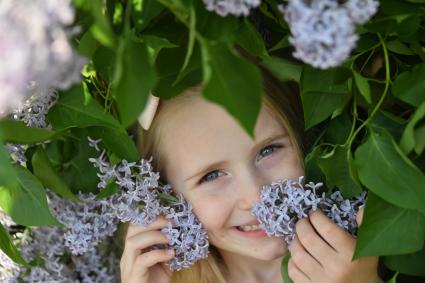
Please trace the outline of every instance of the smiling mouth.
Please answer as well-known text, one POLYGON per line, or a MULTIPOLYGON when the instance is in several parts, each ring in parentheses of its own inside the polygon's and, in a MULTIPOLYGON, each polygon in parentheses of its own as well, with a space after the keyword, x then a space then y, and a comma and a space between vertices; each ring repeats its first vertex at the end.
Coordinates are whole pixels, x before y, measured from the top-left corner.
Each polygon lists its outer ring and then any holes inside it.
POLYGON ((234 226, 240 231, 247 232, 252 231, 256 231, 261 230, 261 227, 258 225, 245 225, 243 226, 234 226))

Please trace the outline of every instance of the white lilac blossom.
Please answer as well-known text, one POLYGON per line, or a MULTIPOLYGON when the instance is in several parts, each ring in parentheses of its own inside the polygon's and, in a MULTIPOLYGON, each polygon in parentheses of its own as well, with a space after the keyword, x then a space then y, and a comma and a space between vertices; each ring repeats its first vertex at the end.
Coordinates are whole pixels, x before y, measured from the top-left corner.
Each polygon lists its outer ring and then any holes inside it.
POLYGON ((379 1, 375 0, 348 0, 344 3, 344 7, 347 11, 353 22, 357 24, 363 24, 367 22, 377 11, 379 6, 379 1))
POLYGON ((338 0, 313 0, 309 1, 301 0, 288 0, 285 5, 279 5, 279 10, 283 13, 284 17, 288 24, 291 34, 289 41, 295 48, 293 56, 317 68, 325 69, 341 65, 349 56, 359 37, 355 33, 356 24, 364 23, 372 16, 376 13, 378 4, 375 0, 350 0, 343 4, 339 4, 338 0))
POLYGON ((157 248, 175 249, 175 257, 170 262, 166 263, 170 270, 178 270, 189 267, 198 260, 206 258, 209 253, 209 245, 207 233, 198 219, 194 214, 192 210, 192 206, 179 194, 176 199, 163 206, 163 212, 166 218, 172 223, 162 230, 170 241, 169 244, 163 245, 157 245, 157 248))
POLYGON ((59 89, 64 89, 81 80, 80 70, 86 61, 73 50, 69 42, 70 35, 75 32, 70 27, 74 20, 74 10, 71 4, 71 0, 1 0, 0 5, 0 59, 0 90, 0 118, 28 98, 31 92, 29 85, 34 81, 44 90, 53 87, 59 89))
POLYGON ((229 14, 236 16, 248 16, 251 9, 257 7, 261 4, 261 0, 203 0, 205 6, 208 11, 215 11, 219 15, 223 17, 227 16, 229 14))
POLYGON ((298 220, 302 218, 307 218, 309 213, 319 208, 332 220, 351 234, 355 235, 357 228, 355 217, 360 206, 364 204, 365 200, 365 192, 356 197, 352 200, 344 199, 339 191, 332 193, 328 199, 324 192, 319 196, 316 190, 324 184, 310 182, 307 184, 303 185, 303 175, 296 181, 286 179, 273 181, 271 184, 263 186, 261 193, 260 201, 252 208, 252 214, 256 216, 260 223, 260 227, 264 229, 268 236, 275 236, 283 238, 286 243, 290 244, 295 236, 295 225, 298 220))

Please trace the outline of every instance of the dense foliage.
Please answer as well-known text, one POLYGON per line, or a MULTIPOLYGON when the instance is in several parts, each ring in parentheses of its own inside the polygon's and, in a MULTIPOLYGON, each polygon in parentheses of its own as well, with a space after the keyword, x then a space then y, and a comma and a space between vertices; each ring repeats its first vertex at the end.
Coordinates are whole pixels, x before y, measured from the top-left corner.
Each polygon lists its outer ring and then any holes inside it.
MULTIPOLYGON (((198 82, 204 82, 202 95, 224 107, 251 136, 261 105, 261 77, 259 69, 247 56, 254 58, 281 81, 291 81, 298 84, 303 107, 306 131, 321 130, 306 158, 307 179, 324 183, 329 191, 336 187, 349 199, 368 189, 368 198, 354 258, 375 255, 380 256, 386 268, 398 274, 397 282, 423 282, 425 274, 425 0, 344 1, 328 0, 199 1, 195 0, 87 0, 61 1, 69 10, 53 5, 54 1, 33 1, 34 5, 50 7, 46 15, 59 14, 52 18, 47 35, 29 37, 27 29, 40 22, 21 22, 18 26, 10 15, 11 1, 0 2, 0 38, 9 38, 3 45, 16 53, 1 53, 0 80, 0 140, 6 145, 0 148, 0 207, 5 214, 0 224, 0 249, 17 263, 35 267, 44 261, 39 257, 27 262, 16 247, 22 245, 30 235, 35 239, 48 235, 46 228, 64 229, 48 202, 59 196, 65 201, 83 202, 92 200, 103 189, 100 199, 113 195, 118 188, 106 183, 99 187, 98 171, 88 159, 98 157, 97 149, 88 143, 88 138, 101 139, 111 164, 139 162, 138 152, 128 131, 144 108, 149 94, 167 99, 179 94, 183 89, 198 82), (66 36, 72 47, 69 51, 52 57, 39 55, 36 50, 66 50, 66 36), (75 70, 84 65, 81 80, 75 76, 75 70), (3 28, 16 37, 6 37, 3 28), (51 37, 60 34, 60 41, 51 37), (34 80, 37 85, 27 85, 34 80)), ((100 271, 102 266, 114 266, 114 259, 104 263, 101 253, 74 261, 72 265, 89 275, 100 271), (93 270, 87 270, 86 262, 91 262, 93 270)), ((106 275, 101 280, 115 280, 106 275)))

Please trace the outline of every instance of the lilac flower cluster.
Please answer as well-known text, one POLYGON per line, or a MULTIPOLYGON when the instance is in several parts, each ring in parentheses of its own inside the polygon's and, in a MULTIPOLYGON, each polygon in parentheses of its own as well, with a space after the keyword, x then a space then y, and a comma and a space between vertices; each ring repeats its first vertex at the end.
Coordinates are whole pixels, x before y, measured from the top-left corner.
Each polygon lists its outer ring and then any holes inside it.
POLYGON ((51 87, 59 89, 66 89, 72 84, 81 80, 80 71, 86 60, 79 56, 72 48, 68 39, 73 32, 68 26, 74 22, 74 11, 71 5, 71 0, 1 0, 0 5, 0 31, 1 45, 0 60, 1 64, 0 71, 0 117, 6 114, 29 96, 30 89, 27 85, 36 82, 43 91, 51 87))
MULTIPOLYGON (((73 219, 72 214, 67 206, 62 206, 63 209, 67 210, 66 214, 68 221, 65 228, 55 227, 40 227, 26 228, 23 232, 13 233, 13 239, 21 254, 25 260, 31 261, 41 257, 43 260, 40 266, 33 267, 28 269, 15 263, 0 250, 0 282, 10 283, 27 282, 62 282, 66 283, 77 282, 85 283, 104 282, 117 282, 119 277, 119 258, 113 251, 109 251, 107 245, 109 241, 105 237, 105 242, 101 243, 94 249, 88 249, 81 255, 69 254, 70 250, 66 239, 69 227, 75 222, 82 212, 75 211, 73 219)), ((17 226, 8 216, 0 211, 0 222, 10 231, 17 226)), ((69 202, 63 202, 60 197, 56 196, 52 197, 54 193, 50 193, 49 203, 60 201, 53 206, 58 208, 62 205, 69 205, 69 202)), ((94 221, 93 226, 98 225, 97 221, 94 221)), ((97 229, 98 228, 92 228, 92 231, 97 229)), ((75 208, 75 204, 71 205, 75 208)))
POLYGON ((163 212, 165 216, 173 225, 171 224, 167 227, 160 230, 165 233, 170 242, 166 245, 156 245, 160 248, 175 249, 175 257, 167 264, 170 270, 179 270, 183 268, 187 268, 195 262, 201 259, 208 257, 209 251, 209 245, 207 233, 203 228, 202 225, 192 211, 192 206, 179 194, 176 201, 172 201, 167 205, 163 207, 163 212))
POLYGON ((160 214, 161 210, 159 200, 157 195, 159 184, 158 185, 159 173, 152 172, 152 167, 149 161, 142 159, 139 165, 134 162, 130 162, 123 160, 117 164, 111 165, 108 160, 105 149, 101 151, 99 147, 100 139, 96 140, 89 138, 89 145, 97 150, 95 151, 101 152, 99 158, 90 158, 89 160, 99 171, 98 175, 99 179, 98 187, 103 190, 110 183, 115 182, 119 187, 119 191, 106 199, 110 205, 114 215, 122 222, 130 222, 136 224, 148 225, 160 214))
POLYGON ((99 171, 98 175, 99 181, 98 187, 103 189, 113 181, 119 186, 118 192, 106 199, 110 206, 115 216, 120 222, 129 222, 146 226, 156 219, 159 214, 164 214, 166 218, 172 221, 175 225, 163 229, 170 241, 168 245, 158 245, 152 248, 171 248, 176 251, 175 256, 168 265, 171 270, 178 270, 188 267, 199 259, 207 257, 209 244, 207 238, 207 234, 199 221, 193 213, 191 205, 184 200, 182 195, 174 196, 170 184, 160 185, 158 181, 159 179, 159 173, 154 173, 150 161, 142 159, 139 166, 134 162, 123 160, 119 164, 112 165, 107 161, 106 152, 100 149, 99 144, 101 140, 95 140, 89 137, 89 145, 102 154, 96 159, 91 157, 89 160, 99 171), (168 195, 168 198, 160 198, 163 194, 168 195))
POLYGON ((356 233, 357 225, 355 218, 359 207, 365 203, 366 192, 364 192, 352 200, 344 199, 339 191, 332 193, 328 199, 323 191, 321 196, 317 194, 316 190, 324 184, 320 183, 314 184, 313 182, 303 185, 303 176, 300 176, 297 182, 288 179, 282 180, 277 180, 268 185, 263 186, 261 193, 260 201, 252 208, 252 214, 256 216, 260 223, 260 227, 264 229, 268 236, 273 236, 282 237, 286 243, 290 244, 295 236, 295 224, 299 219, 308 217, 309 212, 314 211, 319 208, 333 221, 353 235, 356 233))
MULTIPOLYGON (((13 120, 22 122, 29 127, 42 128, 50 129, 51 125, 46 120, 46 116, 50 108, 57 102, 58 96, 56 91, 52 89, 46 89, 42 91, 36 84, 32 84, 29 88, 31 92, 31 96, 16 108, 9 115, 13 120)), ((28 149, 28 145, 6 143, 6 149, 9 153, 12 163, 18 164, 21 166, 26 167, 27 160, 24 152, 28 149)))
POLYGON ((315 67, 324 69, 338 66, 348 58, 359 37, 355 34, 355 25, 364 23, 370 19, 377 11, 379 3, 377 0, 348 0, 341 4, 336 0, 313 0, 309 1, 301 0, 289 0, 286 4, 279 5, 279 9, 283 14, 289 26, 291 33, 289 41, 295 48, 293 56, 315 67))
POLYGON ((63 234, 64 245, 75 255, 80 255, 84 254, 88 251, 94 251, 96 246, 108 237, 112 236, 116 229, 118 222, 109 203, 105 200, 96 200, 96 196, 91 193, 87 194, 79 194, 78 196, 81 202, 72 201, 61 197, 49 191, 49 206, 58 220, 66 226, 66 230, 63 234))
POLYGON ((249 16, 250 9, 258 7, 261 3, 261 0, 203 0, 205 6, 208 11, 215 11, 219 15, 223 17, 227 16, 229 14, 237 16, 249 16))

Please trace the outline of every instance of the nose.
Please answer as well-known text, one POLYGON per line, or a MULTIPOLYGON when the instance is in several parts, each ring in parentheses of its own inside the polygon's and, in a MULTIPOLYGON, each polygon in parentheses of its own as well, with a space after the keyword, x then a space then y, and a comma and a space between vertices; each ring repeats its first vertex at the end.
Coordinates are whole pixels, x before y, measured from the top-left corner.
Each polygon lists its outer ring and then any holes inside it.
POLYGON ((236 193, 237 207, 242 210, 250 210, 254 207, 255 203, 260 200, 260 192, 263 184, 266 184, 266 180, 259 173, 249 171, 245 174, 241 175, 237 181, 235 193, 236 193))

